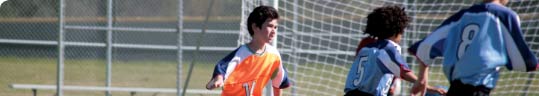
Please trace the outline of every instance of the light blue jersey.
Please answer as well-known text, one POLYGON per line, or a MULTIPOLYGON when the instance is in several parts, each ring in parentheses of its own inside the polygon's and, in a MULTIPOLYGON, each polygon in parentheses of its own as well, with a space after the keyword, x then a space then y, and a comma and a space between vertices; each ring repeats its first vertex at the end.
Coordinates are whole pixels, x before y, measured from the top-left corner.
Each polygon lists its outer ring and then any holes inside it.
POLYGON ((355 60, 352 65, 347 78, 345 88, 345 93, 353 90, 357 90, 377 96, 386 96, 393 82, 396 77, 400 77, 403 73, 410 72, 408 65, 404 61, 401 55, 400 46, 397 44, 389 40, 379 40, 376 42, 368 45, 362 48, 359 52, 355 60))
POLYGON ((477 86, 483 85, 489 88, 494 88, 499 76, 499 67, 506 66, 509 70, 528 71, 533 71, 537 66, 537 60, 528 47, 523 39, 518 16, 515 12, 503 6, 492 3, 485 3, 472 6, 468 9, 462 10, 449 18, 438 28, 427 37, 411 46, 409 49, 410 53, 414 54, 423 62, 428 65, 432 63, 432 59, 439 56, 444 56, 443 66, 444 72, 450 82, 456 80, 460 80, 465 84, 477 86))

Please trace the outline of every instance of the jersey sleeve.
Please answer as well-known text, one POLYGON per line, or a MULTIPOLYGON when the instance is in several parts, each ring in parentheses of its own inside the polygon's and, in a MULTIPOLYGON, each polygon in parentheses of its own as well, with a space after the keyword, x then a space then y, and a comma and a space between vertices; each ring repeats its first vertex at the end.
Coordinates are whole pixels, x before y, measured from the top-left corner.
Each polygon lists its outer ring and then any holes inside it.
POLYGON ((447 20, 443 24, 430 34, 426 37, 419 41, 415 43, 408 49, 409 53, 417 57, 420 61, 427 65, 432 64, 434 58, 441 56, 443 56, 444 48, 444 44, 448 34, 451 30, 456 24, 451 22, 451 18, 447 20))
POLYGON ((420 62, 422 62, 427 65, 432 64, 434 58, 441 56, 443 56, 445 49, 444 47, 446 38, 447 38, 449 32, 456 26, 458 21, 464 13, 465 12, 464 10, 460 10, 460 11, 443 21, 443 23, 436 29, 426 37, 419 41, 415 43, 408 49, 409 53, 415 56, 419 59, 420 62))
POLYGON ((287 88, 291 85, 290 81, 288 77, 288 73, 287 71, 280 61, 275 63, 280 63, 279 66, 280 67, 276 69, 274 73, 275 76, 274 77, 271 81, 273 85, 271 85, 275 88, 277 88, 282 89, 287 88))
POLYGON ((221 75, 222 75, 224 78, 226 73, 230 62, 234 60, 233 59, 236 53, 239 49, 239 48, 230 53, 224 58, 217 63, 214 68, 213 75, 212 73, 212 78, 216 78, 216 76, 221 75))
POLYGON ((399 74, 394 76, 400 77, 405 73, 411 71, 407 64, 404 60, 402 55, 395 49, 392 48, 392 49, 385 50, 381 50, 377 58, 379 63, 380 61, 390 72, 394 74, 399 74))
POLYGON ((515 13, 508 18, 508 19, 503 29, 505 45, 507 51, 509 63, 506 65, 509 70, 522 71, 535 71, 538 66, 537 61, 537 59, 526 44, 526 41, 524 40, 522 32, 520 26, 520 22, 518 17, 515 13))

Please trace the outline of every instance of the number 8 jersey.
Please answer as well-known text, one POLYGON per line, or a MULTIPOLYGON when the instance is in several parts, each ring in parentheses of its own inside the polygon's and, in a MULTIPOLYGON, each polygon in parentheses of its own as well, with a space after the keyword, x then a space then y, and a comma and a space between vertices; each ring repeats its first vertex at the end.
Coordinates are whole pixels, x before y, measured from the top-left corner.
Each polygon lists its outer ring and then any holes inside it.
POLYGON ((414 55, 420 60, 426 64, 431 64, 433 58, 440 56, 444 57, 443 65, 444 73, 450 82, 455 80, 459 80, 465 84, 477 86, 483 85, 489 88, 494 88, 499 75, 498 73, 499 67, 504 66, 511 70, 530 71, 534 70, 537 65, 537 60, 524 41, 520 27, 520 22, 517 14, 513 11, 503 6, 493 3, 484 3, 475 5, 467 9, 462 10, 444 21, 442 25, 424 39, 416 43, 409 48, 409 52, 414 55))
POLYGON ((400 77, 402 73, 411 72, 408 66, 401 56, 400 47, 397 43, 389 40, 379 40, 375 42, 370 44, 362 48, 361 48, 352 65, 347 77, 344 91, 346 93, 353 90, 356 90, 367 93, 377 96, 386 96, 395 78, 400 77))

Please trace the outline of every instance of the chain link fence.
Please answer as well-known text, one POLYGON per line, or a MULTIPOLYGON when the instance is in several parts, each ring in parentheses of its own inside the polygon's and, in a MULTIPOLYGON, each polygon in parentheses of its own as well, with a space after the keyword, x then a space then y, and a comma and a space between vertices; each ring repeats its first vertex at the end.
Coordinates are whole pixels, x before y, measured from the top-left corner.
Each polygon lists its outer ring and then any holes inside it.
MULTIPOLYGON (((64 73, 63 84, 67 86, 82 86, 140 88, 168 88, 173 89, 177 88, 177 71, 179 59, 182 66, 181 82, 183 87, 189 63, 193 60, 197 60, 188 89, 204 89, 204 85, 209 79, 215 63, 238 45, 239 24, 241 16, 241 3, 233 0, 216 0, 211 11, 206 34, 200 37, 210 0, 183 0, 183 5, 179 6, 180 0, 112 0, 109 7, 109 0, 65 0, 63 25, 58 24, 60 13, 59 8, 60 0, 8 0, 0 6, 0 76, 0 85, 5 87, 0 87, 0 96, 29 96, 34 93, 30 90, 10 88, 6 86, 13 84, 26 84, 57 85, 58 42, 60 29, 64 31, 64 73), (193 58, 197 40, 202 40, 198 58, 193 58), (178 14, 183 11, 182 22, 180 24, 178 14), (179 35, 177 31, 179 26, 183 27, 183 32, 179 35), (182 50, 179 56, 177 48, 179 43, 182 50), (110 50, 107 44, 111 44, 110 50), (58 28, 62 25, 63 29, 58 28), (179 10, 182 6, 183 10, 179 10)), ((102 91, 88 91, 66 90, 61 93, 66 96, 98 96, 108 94, 102 91)), ((113 92, 109 95, 120 96, 134 95, 173 96, 177 93, 158 93, 154 92, 146 93, 113 92)), ((56 90, 37 90, 38 95, 50 96, 55 95, 56 90)), ((196 93, 187 95, 212 95, 196 93)))

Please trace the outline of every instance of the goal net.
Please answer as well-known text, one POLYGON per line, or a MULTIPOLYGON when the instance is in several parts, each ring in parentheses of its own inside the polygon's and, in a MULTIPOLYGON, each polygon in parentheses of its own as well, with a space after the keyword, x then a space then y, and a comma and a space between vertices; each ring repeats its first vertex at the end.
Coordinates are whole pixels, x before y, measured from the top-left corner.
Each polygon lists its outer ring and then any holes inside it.
MULTIPOLYGON (((246 19, 250 11, 255 7, 260 5, 277 6, 279 12, 281 16, 279 23, 277 41, 276 45, 281 52, 283 63, 289 71, 289 75, 294 84, 291 88, 286 89, 282 94, 289 95, 309 96, 316 95, 331 96, 343 94, 344 83, 349 70, 354 58, 356 48, 359 41, 366 36, 363 32, 366 24, 366 15, 375 8, 387 5, 398 5, 406 7, 406 11, 412 19, 410 26, 406 30, 401 44, 404 50, 408 48, 412 43, 418 41, 423 38, 435 29, 444 19, 462 9, 467 8, 473 4, 479 3, 484 0, 278 0, 277 2, 262 0, 243 0, 241 30, 239 44, 248 43, 249 39, 245 25, 246 19)), ((490 95, 539 95, 539 80, 536 72, 530 73, 510 71, 502 69, 501 75, 496 88, 490 95)), ((539 15, 539 1, 535 0, 511 0, 507 6, 517 12, 520 17, 525 39, 536 55, 538 57, 539 45, 539 23, 537 19, 539 15)), ((450 86, 441 69, 441 59, 437 59, 429 72, 429 84, 435 86, 450 86)), ((417 61, 405 51, 402 53, 412 69, 417 70, 417 61)), ((412 84, 403 81, 399 95, 408 95, 412 84)))

